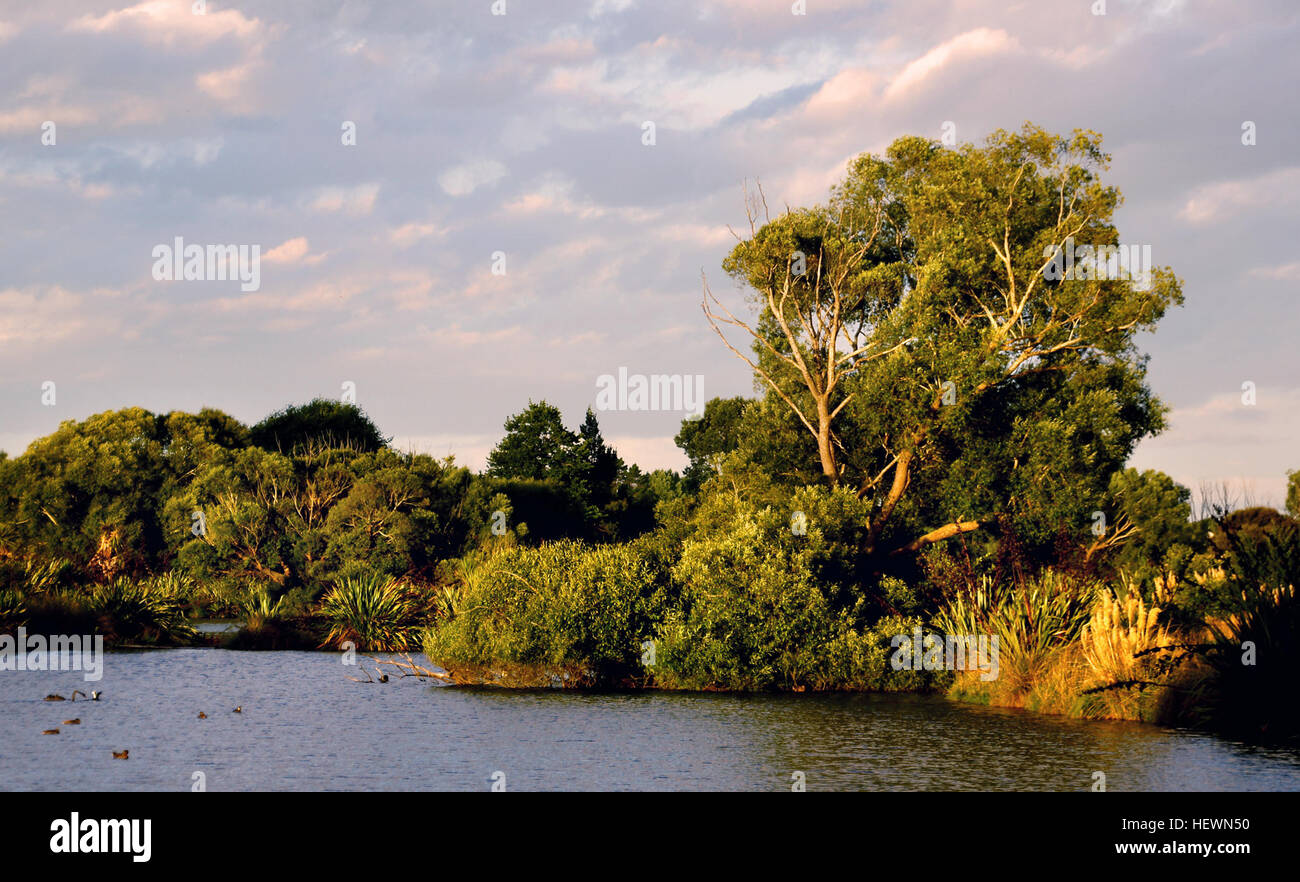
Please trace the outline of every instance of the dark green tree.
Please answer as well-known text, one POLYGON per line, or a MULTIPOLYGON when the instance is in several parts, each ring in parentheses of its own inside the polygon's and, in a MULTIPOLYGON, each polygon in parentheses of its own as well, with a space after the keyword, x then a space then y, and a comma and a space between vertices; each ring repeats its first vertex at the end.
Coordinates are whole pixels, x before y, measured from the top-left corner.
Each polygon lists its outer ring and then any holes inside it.
POLYGON ((270 415, 254 426, 250 432, 251 443, 266 450, 291 454, 301 447, 333 447, 350 449, 360 452, 372 452, 385 447, 390 439, 385 437, 359 406, 318 397, 305 405, 291 405, 270 415))
POLYGON ((487 462, 487 474, 494 477, 539 480, 552 480, 563 483, 570 481, 579 470, 577 449, 578 437, 564 426, 562 415, 557 407, 544 401, 535 403, 531 401, 525 410, 508 418, 505 422, 506 435, 489 454, 487 462))

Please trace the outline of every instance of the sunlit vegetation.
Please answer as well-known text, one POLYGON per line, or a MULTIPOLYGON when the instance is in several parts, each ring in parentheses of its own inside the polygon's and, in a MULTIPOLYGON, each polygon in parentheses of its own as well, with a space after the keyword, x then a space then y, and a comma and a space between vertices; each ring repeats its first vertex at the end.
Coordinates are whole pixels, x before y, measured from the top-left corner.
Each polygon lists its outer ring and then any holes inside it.
POLYGON ((319 399, 285 408, 250 427, 215 409, 159 414, 133 407, 67 422, 14 458, 0 455, 0 627, 103 635, 120 644, 195 643, 194 619, 238 619, 243 630, 221 639, 228 647, 422 650, 465 681, 494 669, 510 684, 639 687, 698 690, 938 690, 958 698, 1070 715, 1209 725, 1263 738, 1297 734, 1297 586, 1300 576, 1300 472, 1290 474, 1286 513, 1201 493, 1202 510, 1193 518, 1191 492, 1163 473, 1125 467, 1138 441, 1164 429, 1166 408, 1146 385, 1146 359, 1135 342, 1181 302, 1180 282, 1169 268, 1154 267, 1150 279, 1045 276, 1043 257, 1064 246, 1112 247, 1121 241, 1113 216, 1121 194, 1102 180, 1110 163, 1095 132, 1057 136, 1030 125, 954 149, 920 138, 899 138, 882 156, 858 156, 822 204, 767 217, 758 193, 749 206, 753 224, 722 265, 748 296, 748 306, 704 293, 705 312, 727 347, 750 367, 761 395, 712 400, 676 437, 690 464, 683 472, 642 472, 606 444, 593 411, 572 429, 555 406, 539 400, 510 415, 481 475, 446 459, 398 451, 358 406, 319 399), (896 666, 890 658, 893 638, 916 632, 997 637, 999 674, 896 666))

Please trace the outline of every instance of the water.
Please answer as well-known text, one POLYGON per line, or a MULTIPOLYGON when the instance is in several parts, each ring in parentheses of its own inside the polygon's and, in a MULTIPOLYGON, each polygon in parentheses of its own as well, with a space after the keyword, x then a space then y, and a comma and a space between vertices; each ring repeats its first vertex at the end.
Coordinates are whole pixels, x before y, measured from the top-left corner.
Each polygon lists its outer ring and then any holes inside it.
POLYGON ((936 696, 520 693, 452 688, 408 678, 381 684, 348 681, 361 673, 337 654, 176 649, 109 653, 101 682, 87 684, 79 672, 0 672, 0 788, 11 790, 190 790, 196 772, 204 773, 207 790, 489 790, 493 772, 503 772, 509 790, 789 790, 794 772, 803 771, 809 790, 1087 790, 1094 770, 1106 772, 1108 790, 1300 790, 1300 752, 1251 748, 1198 733, 1128 723, 1086 722, 953 703, 936 696), (103 690, 101 702, 42 702, 47 693, 69 694, 76 688, 103 690), (114 760, 111 753, 129 748, 129 760, 114 760))

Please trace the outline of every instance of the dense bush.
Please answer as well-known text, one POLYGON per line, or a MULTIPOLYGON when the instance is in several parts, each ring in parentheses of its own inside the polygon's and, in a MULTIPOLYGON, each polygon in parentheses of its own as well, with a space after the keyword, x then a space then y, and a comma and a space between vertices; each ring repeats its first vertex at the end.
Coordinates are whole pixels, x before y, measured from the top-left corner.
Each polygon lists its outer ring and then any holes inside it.
POLYGON ((532 547, 505 548, 480 561, 465 576, 455 605, 460 613, 430 631, 423 645, 430 658, 441 664, 503 662, 545 665, 588 664, 606 681, 642 673, 643 642, 651 638, 663 611, 667 591, 666 576, 654 552, 638 542, 598 546, 569 540, 532 547))

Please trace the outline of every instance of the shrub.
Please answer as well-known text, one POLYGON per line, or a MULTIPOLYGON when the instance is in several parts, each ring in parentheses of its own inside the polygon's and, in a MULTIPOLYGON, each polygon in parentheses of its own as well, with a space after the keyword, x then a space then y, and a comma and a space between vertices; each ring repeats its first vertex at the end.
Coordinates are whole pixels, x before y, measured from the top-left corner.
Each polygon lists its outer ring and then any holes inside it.
POLYGON ((747 690, 924 688, 938 681, 932 672, 894 672, 888 665, 891 635, 911 631, 913 620, 889 619, 872 624, 884 593, 904 599, 895 582, 888 580, 871 593, 856 583, 853 567, 858 503, 851 493, 804 487, 779 506, 718 497, 706 501, 694 515, 700 528, 685 540, 672 576, 681 596, 668 613, 659 634, 655 683, 670 688, 747 690), (792 512, 801 513, 800 532, 792 530, 792 512))
POLYGON ((451 618, 432 629, 424 640, 425 653, 442 666, 502 662, 557 666, 590 665, 601 680, 612 681, 641 672, 642 645, 661 616, 666 575, 639 543, 594 546, 566 539, 535 548, 509 547, 467 565, 451 618))
POLYGON ((180 598, 174 593, 175 585, 165 580, 120 578, 94 587, 88 597, 88 610, 98 618, 101 631, 112 639, 156 643, 173 643, 190 641, 196 633, 183 612, 180 598))
POLYGON ((1264 586, 1244 591, 1239 611, 1228 616, 1209 620, 1206 627, 1212 645, 1203 653, 1213 672, 1207 686, 1206 706, 1210 720, 1219 728, 1244 737, 1294 736, 1300 732, 1300 684, 1295 675, 1300 668, 1300 605, 1295 587, 1289 586, 1272 588, 1264 586))
POLYGON ((343 579, 322 598, 319 611, 330 627, 323 645, 339 648, 345 641, 351 641, 357 649, 364 651, 406 651, 418 645, 421 631, 429 619, 430 605, 429 600, 403 580, 372 576, 343 579))

